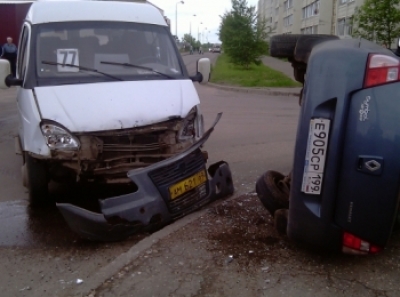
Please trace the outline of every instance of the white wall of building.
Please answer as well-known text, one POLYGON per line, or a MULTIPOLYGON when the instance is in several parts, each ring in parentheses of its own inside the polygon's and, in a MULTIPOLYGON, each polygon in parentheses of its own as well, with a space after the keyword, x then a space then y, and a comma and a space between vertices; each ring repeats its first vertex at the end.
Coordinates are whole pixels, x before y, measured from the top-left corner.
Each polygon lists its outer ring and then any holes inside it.
POLYGON ((344 38, 349 38, 352 32, 351 20, 356 8, 364 4, 365 0, 259 0, 258 5, 258 12, 261 18, 265 19, 267 26, 270 30, 270 36, 277 34, 334 34, 344 38))

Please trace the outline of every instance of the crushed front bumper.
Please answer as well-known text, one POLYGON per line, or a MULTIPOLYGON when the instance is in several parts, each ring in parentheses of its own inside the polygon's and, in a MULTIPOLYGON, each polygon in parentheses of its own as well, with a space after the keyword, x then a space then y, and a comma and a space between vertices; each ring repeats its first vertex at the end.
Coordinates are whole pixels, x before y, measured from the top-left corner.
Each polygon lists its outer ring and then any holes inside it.
POLYGON ((217 118, 212 126, 197 143, 184 152, 173 157, 144 168, 129 171, 128 176, 139 189, 135 192, 99 201, 101 213, 93 212, 68 203, 58 203, 57 206, 72 230, 87 239, 99 241, 112 241, 121 240, 134 233, 147 228, 159 227, 184 216, 210 202, 229 195, 234 192, 231 172, 228 164, 222 161, 209 166, 207 181, 171 199, 170 187, 188 179, 205 170, 206 161, 200 148, 207 140, 221 117, 219 113, 217 118))

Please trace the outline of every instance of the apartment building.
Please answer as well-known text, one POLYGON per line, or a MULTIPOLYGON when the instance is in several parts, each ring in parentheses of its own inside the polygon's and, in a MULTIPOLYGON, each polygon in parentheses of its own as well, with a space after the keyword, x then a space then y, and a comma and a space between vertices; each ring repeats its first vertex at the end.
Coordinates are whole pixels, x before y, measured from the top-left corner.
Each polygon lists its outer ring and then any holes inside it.
POLYGON ((267 29, 270 33, 270 36, 277 34, 334 34, 344 38, 350 38, 352 31, 351 20, 356 8, 362 5, 365 0, 259 0, 258 5, 258 11, 260 18, 264 19, 267 25, 267 29))

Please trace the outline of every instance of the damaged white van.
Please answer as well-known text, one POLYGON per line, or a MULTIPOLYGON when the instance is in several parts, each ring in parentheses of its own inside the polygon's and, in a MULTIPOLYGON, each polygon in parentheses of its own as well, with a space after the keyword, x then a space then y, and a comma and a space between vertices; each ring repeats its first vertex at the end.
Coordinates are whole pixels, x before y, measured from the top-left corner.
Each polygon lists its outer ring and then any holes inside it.
POLYGON ((30 204, 39 205, 48 201, 48 185, 51 180, 58 182, 71 181, 83 182, 131 184, 135 185, 135 192, 99 200, 101 212, 93 212, 69 203, 56 204, 72 229, 87 238, 97 240, 118 240, 137 230, 137 226, 167 223, 188 213, 219 197, 233 193, 232 177, 227 163, 219 162, 206 170, 207 154, 200 149, 214 128, 216 121, 209 131, 204 132, 199 98, 192 82, 207 83, 210 72, 210 60, 203 58, 198 61, 197 74, 190 78, 163 16, 158 9, 149 4, 105 1, 39 1, 33 3, 22 26, 17 63, 17 77, 11 77, 9 61, 0 60, 0 88, 16 86, 18 110, 21 124, 16 142, 17 152, 23 156, 23 182, 29 189, 30 204))

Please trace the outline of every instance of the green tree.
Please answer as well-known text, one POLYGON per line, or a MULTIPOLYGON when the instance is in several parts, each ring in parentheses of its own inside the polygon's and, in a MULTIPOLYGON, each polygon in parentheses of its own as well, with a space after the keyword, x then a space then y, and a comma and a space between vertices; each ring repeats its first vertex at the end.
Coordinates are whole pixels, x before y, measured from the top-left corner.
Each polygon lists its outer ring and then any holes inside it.
POLYGON ((182 41, 185 43, 192 45, 194 48, 197 42, 195 38, 190 34, 184 34, 182 41))
POLYGON ((257 17, 255 6, 248 6, 247 1, 245 0, 231 0, 232 4, 232 9, 221 17, 221 22, 219 30, 219 37, 222 42, 223 50, 234 64, 244 66, 247 68, 253 63, 260 64, 260 56, 267 54, 268 50, 268 43, 265 41, 267 36, 265 22, 257 17))
POLYGON ((387 45, 388 47, 392 44, 394 40, 400 36, 400 12, 399 8, 400 0, 365 0, 364 4, 358 9, 353 18, 353 37, 361 37, 378 43, 387 45))

